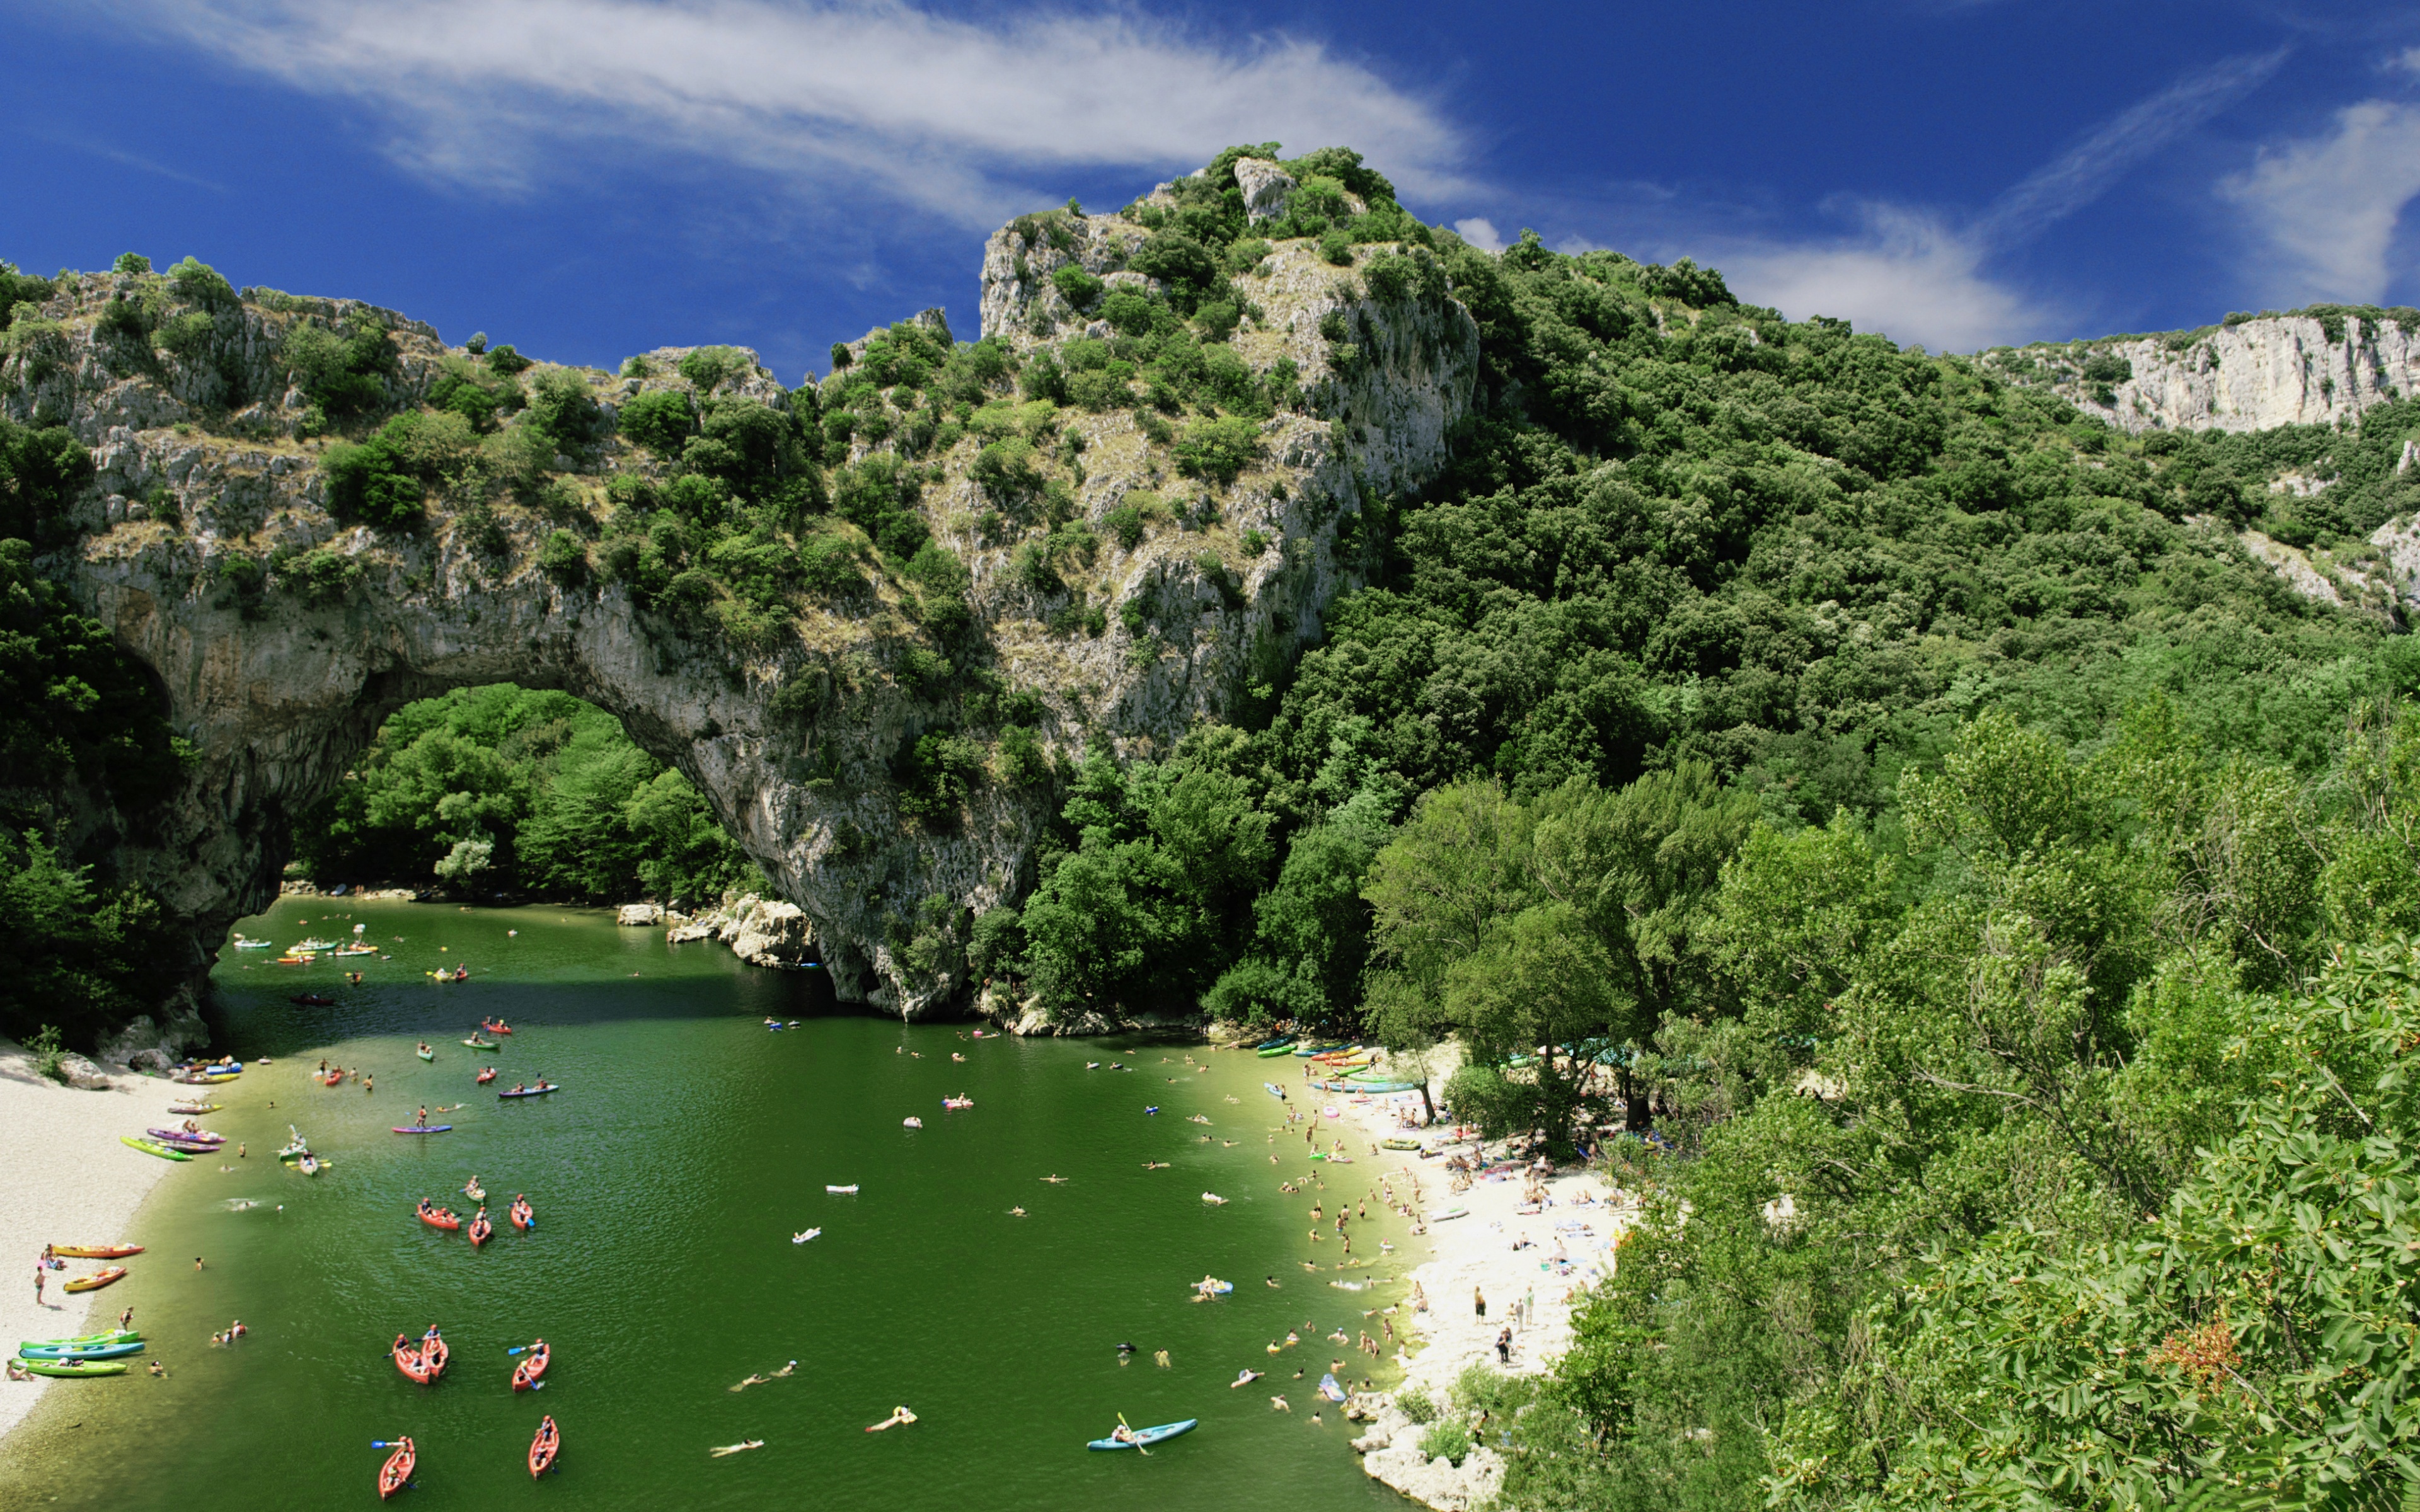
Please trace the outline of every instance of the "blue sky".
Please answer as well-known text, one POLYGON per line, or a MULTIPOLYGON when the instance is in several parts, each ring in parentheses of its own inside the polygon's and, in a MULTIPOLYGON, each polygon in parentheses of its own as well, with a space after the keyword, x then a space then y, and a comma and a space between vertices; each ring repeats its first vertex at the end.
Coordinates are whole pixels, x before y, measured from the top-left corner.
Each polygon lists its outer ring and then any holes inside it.
POLYGON ((2420 304, 2420 5, 2315 6, 2252 0, 1715 0, 1489 5, 1299 0, 1288 5, 804 4, 769 0, 89 0, 70 7, 0 0, 0 125, 13 143, 0 255, 34 270, 103 267, 120 250, 201 257, 238 283, 367 299, 430 321, 456 342, 478 329, 549 359, 606 364, 656 345, 727 341, 755 347, 787 382, 823 365, 830 343, 937 303, 971 337, 982 238, 1013 212, 1077 198, 1110 208, 1236 140, 1357 147, 1398 182, 1409 208, 1482 240, 1534 226, 1551 244, 1714 263, 1744 297, 1945 348, 2205 324, 2226 313, 2327 301, 2420 304))

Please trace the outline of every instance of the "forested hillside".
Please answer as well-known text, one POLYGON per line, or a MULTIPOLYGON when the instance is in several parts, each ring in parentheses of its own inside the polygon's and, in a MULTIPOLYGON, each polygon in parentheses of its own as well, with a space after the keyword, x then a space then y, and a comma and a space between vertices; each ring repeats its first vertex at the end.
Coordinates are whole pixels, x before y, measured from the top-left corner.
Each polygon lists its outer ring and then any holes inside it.
POLYGON ((2420 1041, 2420 789, 2419 658, 2397 625, 2298 596, 2237 544, 2239 528, 2324 545, 2420 507, 2396 459, 2420 411, 2391 402, 2352 428, 2127 438, 1975 363, 1737 304, 1711 270, 1552 254, 1531 238, 1494 257, 1433 235, 1456 294, 1481 319, 1486 381, 1447 476, 1387 508, 1380 579, 1334 606, 1326 638, 1241 728, 1204 728, 1161 763, 1087 761, 1031 900, 978 922, 977 957, 1001 988, 1063 1013, 1191 1003, 1253 1020, 1302 1019, 1413 1049, 1454 1034, 1473 1055, 1449 1094, 1494 1132, 1540 1129, 1560 1147, 1588 1118, 1655 1135, 1607 1147, 1647 1216, 1544 1385, 1471 1378, 1442 1411, 1488 1413, 1513 1506, 2396 1504, 2416 1472, 2402 1365, 2419 1324, 2402 1292, 2420 1254, 2403 1057, 2420 1041), (1627 1108, 1584 1094, 1580 1060, 1615 1066, 1627 1108), (2334 480, 2321 497, 2270 490, 2288 468, 2334 480))

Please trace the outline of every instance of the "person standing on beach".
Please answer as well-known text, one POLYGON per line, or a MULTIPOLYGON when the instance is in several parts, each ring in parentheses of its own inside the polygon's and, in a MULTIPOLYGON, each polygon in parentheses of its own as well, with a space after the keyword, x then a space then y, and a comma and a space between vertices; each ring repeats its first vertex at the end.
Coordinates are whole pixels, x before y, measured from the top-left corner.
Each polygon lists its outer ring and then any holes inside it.
POLYGON ((131 1330, 133 1308, 130 1306, 121 1312, 118 1318, 118 1326, 121 1331, 131 1330))
POLYGON ((1475 1317, 1481 1321, 1485 1319, 1487 1304, 1482 1289, 1475 1285, 1473 1293, 1475 1317))
POLYGON ((38 1261, 36 1275, 36 1299, 38 1306, 42 1305, 44 1302, 44 1289, 46 1282, 47 1267, 38 1261))

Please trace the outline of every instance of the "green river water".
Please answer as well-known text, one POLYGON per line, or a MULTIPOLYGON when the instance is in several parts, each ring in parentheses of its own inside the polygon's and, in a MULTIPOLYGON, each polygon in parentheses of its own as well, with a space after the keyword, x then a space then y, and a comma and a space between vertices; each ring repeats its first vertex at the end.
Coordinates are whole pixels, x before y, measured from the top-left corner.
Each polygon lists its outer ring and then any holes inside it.
MULTIPOLYGON (((169 1376, 60 1383, 0 1453, 0 1505, 231 1508, 373 1503, 382 1440, 413 1435, 421 1458, 407 1507, 781 1507, 800 1503, 844 1509, 1359 1507, 1409 1505, 1361 1474, 1346 1426, 1311 1389, 1335 1357, 1357 1383, 1370 1359, 1319 1336, 1400 1297, 1401 1284, 1335 1288, 1338 1244, 1308 1241, 1310 1197, 1280 1195, 1280 1179, 1324 1178, 1328 1202, 1373 1184, 1379 1165, 1314 1165, 1262 1081, 1299 1084, 1300 1063, 1169 1042, 998 1039, 833 1011, 817 974, 757 971, 714 944, 667 948, 659 930, 617 930, 610 914, 549 907, 487 910, 312 898, 287 900, 244 933, 343 938, 358 921, 390 956, 281 969, 264 952, 225 950, 217 976, 227 1051, 275 1059, 213 1092, 225 1110, 205 1119, 250 1154, 173 1166, 125 1237, 150 1248, 101 1299, 109 1315, 130 1304, 169 1376), (414 1221, 423 1194, 470 1213, 459 1189, 478 1173, 501 1232, 483 1251, 414 1221), (426 1389, 398 1375, 386 1346, 435 1322, 454 1346, 448 1376, 426 1389), (1137 1427, 1198 1416, 1202 1427, 1145 1457, 1086 1452, 1123 1414, 1137 1427), (543 1390, 515 1396, 506 1350, 542 1334, 555 1350, 543 1390), (522 1458, 543 1413, 563 1429, 561 1472, 533 1486, 522 1458), (334 1165, 315 1180, 281 1168, 272 1156, 293 1122, 334 1165), (492 1061, 504 1087, 544 1073, 564 1092, 504 1103, 472 1077, 492 1061), (448 1134, 396 1136, 420 1104, 463 1103, 448 1134), (374 1073, 375 1093, 310 1080, 321 1057, 374 1073), (459 1043, 483 1014, 518 1030, 491 1054, 459 1043), (1195 1305, 1187 1288, 1207 1272, 1238 1283, 1232 1299, 1195 1305), (539 1227, 520 1235, 502 1221, 511 1193, 531 1195, 539 1227), (796 1374, 734 1395, 731 1383, 797 1360, 796 1374), (903 1403, 921 1420, 878 1435, 861 1431, 903 1403), (1264 1347, 1309 1321, 1315 1332, 1273 1361, 1264 1347), (460 961, 473 980, 440 987, 425 973, 460 961), (240 1317, 250 1336, 221 1350, 208 1336, 240 1317), (754 1438, 767 1447, 717 1460, 707 1447, 754 1438), (1243 1366, 1272 1371, 1259 1387, 1228 1387, 1243 1366), (304 990, 337 996, 334 1009, 289 1005, 304 990), (805 1021, 770 1034, 764 1016, 805 1021)), ((1355 1252, 1407 1239, 1373 1203, 1355 1252)), ((1427 1253, 1414 1242, 1351 1279, 1398 1274, 1427 1253)), ((112 1145, 95 1162, 151 1158, 112 1145)))

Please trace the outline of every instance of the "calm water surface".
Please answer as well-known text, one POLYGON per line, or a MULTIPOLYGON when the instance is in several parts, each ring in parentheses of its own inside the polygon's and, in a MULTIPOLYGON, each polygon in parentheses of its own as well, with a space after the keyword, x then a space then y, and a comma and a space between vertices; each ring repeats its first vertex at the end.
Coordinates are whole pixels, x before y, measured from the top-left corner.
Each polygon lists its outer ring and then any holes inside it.
MULTIPOLYGON (((819 977, 750 969, 718 945, 666 948, 659 931, 617 930, 609 914, 547 907, 465 912, 427 905, 297 898, 243 929, 285 943, 361 924, 389 956, 281 969, 263 951, 225 952, 217 978, 232 1051, 276 1059, 214 1093, 226 1109, 204 1121, 251 1147, 243 1160, 198 1160, 169 1171, 129 1238, 151 1247, 104 1300, 132 1307, 170 1376, 63 1384, 0 1454, 0 1505, 257 1510, 265 1492, 298 1506, 373 1502, 380 1440, 414 1436, 421 1472, 403 1506, 757 1507, 814 1504, 844 1509, 1405 1507, 1361 1473, 1335 1409, 1311 1427, 1312 1387, 1330 1359, 1368 1360, 1312 1335, 1273 1362, 1264 1347, 1289 1328, 1357 1331, 1403 1287, 1331 1288, 1338 1245, 1309 1242, 1308 1198, 1280 1195, 1279 1180, 1323 1176, 1328 1198, 1365 1191, 1378 1166, 1313 1166, 1261 1082, 1299 1080, 1299 1064, 1165 1043, 997 1040, 832 1012, 819 977), (469 1212, 459 1188, 479 1174, 501 1231, 481 1252, 412 1218, 423 1194, 469 1212), (453 1368, 433 1389, 402 1379, 384 1348, 435 1322, 454 1346, 453 1368), (1123 1414, 1137 1426, 1199 1416, 1202 1427, 1147 1457, 1084 1451, 1123 1414), (543 1391, 515 1397, 506 1350, 542 1334, 556 1351, 543 1391), (533 1487, 522 1456, 542 1413, 563 1427, 562 1472, 533 1487), (552 1098, 502 1103, 472 1075, 492 1062, 504 1086, 545 1074, 566 1088, 552 1098), (311 1180, 272 1159, 292 1122, 334 1164, 311 1180), (396 1136, 420 1104, 455 1105, 450 1134, 396 1136), (309 1080, 321 1058, 374 1072, 376 1093, 309 1080), (518 1030, 492 1053, 458 1042, 484 1013, 518 1030), (1187 1285, 1208 1272, 1239 1283, 1232 1300, 1193 1305, 1187 1285), (531 1194, 539 1228, 515 1234, 502 1212, 513 1192, 531 1194), (922 1421, 877 1435, 861 1431, 904 1402, 922 1421), (731 1383, 794 1360, 796 1374, 734 1395, 731 1383), (225 1350, 208 1335, 240 1317, 252 1335, 225 1350), (460 961, 474 979, 441 987, 426 973, 460 961), (719 1460, 706 1448, 751 1437, 766 1448, 719 1460), (1273 1370, 1261 1387, 1228 1388, 1243 1366, 1273 1370), (303 990, 337 996, 334 1009, 291 1006, 303 990), (765 1015, 806 1021, 769 1034, 765 1015)), ((1356 1251, 1405 1236, 1373 1206, 1356 1251)), ((116 1146, 93 1160, 147 1159, 116 1146)))

